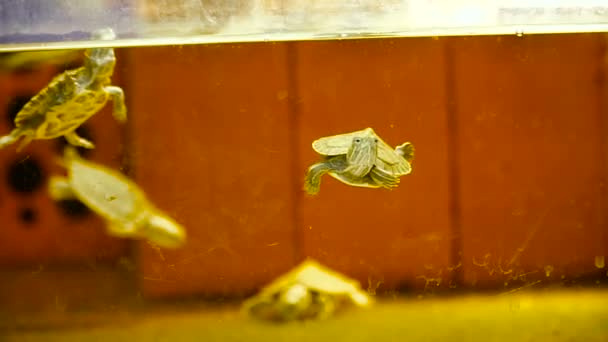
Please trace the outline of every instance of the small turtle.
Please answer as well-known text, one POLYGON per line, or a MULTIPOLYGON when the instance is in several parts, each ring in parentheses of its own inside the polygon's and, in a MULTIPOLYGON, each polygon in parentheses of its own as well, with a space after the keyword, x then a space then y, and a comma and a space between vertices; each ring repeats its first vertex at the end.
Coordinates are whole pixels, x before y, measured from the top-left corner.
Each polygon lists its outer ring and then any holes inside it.
MULTIPOLYGON (((104 107, 109 98, 113 101, 113 115, 120 122, 126 121, 127 110, 124 101, 124 93, 120 87, 110 85, 116 61, 113 48, 92 48, 85 51, 84 67, 66 71, 54 78, 47 87, 43 89, 26 103, 14 119, 15 127, 8 135, 0 137, 0 149, 24 137, 17 150, 21 150, 34 139, 49 139, 64 136, 70 144, 87 148, 94 148, 93 143, 77 135, 75 129, 104 107)), ((103 29, 93 33, 93 39, 106 40, 111 40, 115 38, 114 32, 110 29, 103 29)))
POLYGON ((63 159, 60 163, 68 170, 68 177, 52 176, 49 182, 48 188, 50 196, 55 200, 78 199, 105 220, 108 234, 121 237, 146 238, 151 242, 163 247, 174 248, 184 243, 186 236, 184 228, 149 202, 144 193, 136 184, 119 172, 85 160, 81 158, 72 146, 65 147, 63 159))
POLYGON ((256 318, 281 322, 294 320, 317 319, 323 319, 328 317, 338 310, 348 305, 353 305, 364 307, 371 305, 371 299, 360 287, 359 283, 320 264, 314 260, 308 259, 261 290, 258 294, 244 302, 243 311, 256 318))
POLYGON ((352 186, 374 188, 393 188, 399 185, 401 176, 409 174, 411 170, 410 164, 414 154, 414 146, 408 142, 398 146, 394 150, 377 136, 371 127, 360 131, 321 138, 313 142, 312 146, 315 151, 325 157, 322 162, 312 165, 308 170, 305 180, 304 190, 311 195, 319 193, 321 176, 328 173, 333 177, 344 183, 352 186))

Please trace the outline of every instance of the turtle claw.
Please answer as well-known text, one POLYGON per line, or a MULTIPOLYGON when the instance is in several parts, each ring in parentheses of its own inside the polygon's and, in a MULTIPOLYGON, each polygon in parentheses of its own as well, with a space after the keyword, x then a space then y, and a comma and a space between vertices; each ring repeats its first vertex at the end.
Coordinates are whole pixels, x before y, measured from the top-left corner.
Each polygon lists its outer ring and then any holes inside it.
POLYGON ((315 195, 319 193, 320 189, 320 176, 313 175, 310 171, 306 176, 305 179, 304 186, 303 188, 306 193, 310 195, 315 195))
POLYGON ((64 136, 66 139, 71 145, 83 147, 88 149, 92 149, 96 146, 91 142, 81 137, 74 132, 72 132, 65 135, 64 136))
POLYGON ((307 178, 304 185, 304 190, 307 194, 311 195, 315 195, 319 193, 320 189, 320 183, 318 178, 316 182, 312 182, 307 178))

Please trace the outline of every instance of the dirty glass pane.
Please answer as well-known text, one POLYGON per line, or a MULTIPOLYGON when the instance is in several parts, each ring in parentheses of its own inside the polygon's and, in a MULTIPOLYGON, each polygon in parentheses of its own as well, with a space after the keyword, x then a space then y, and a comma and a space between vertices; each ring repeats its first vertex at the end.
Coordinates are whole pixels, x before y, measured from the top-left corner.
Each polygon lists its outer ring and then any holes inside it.
POLYGON ((431 36, 473 34, 509 34, 605 31, 608 26, 608 13, 605 2, 600 0, 566 1, 470 1, 383 0, 343 0, 321 1, 286 0, 73 0, 6 0, 0 3, 0 49, 24 49, 38 43, 53 43, 37 47, 50 48, 70 43, 77 46, 90 39, 90 32, 101 27, 110 27, 117 33, 118 41, 113 46, 134 45, 184 44, 212 42, 262 41, 367 37, 374 36, 431 36))
POLYGON ((0 341, 383 341, 608 341, 608 100, 608 2, 602 1, 487 0, 0 0, 0 341))

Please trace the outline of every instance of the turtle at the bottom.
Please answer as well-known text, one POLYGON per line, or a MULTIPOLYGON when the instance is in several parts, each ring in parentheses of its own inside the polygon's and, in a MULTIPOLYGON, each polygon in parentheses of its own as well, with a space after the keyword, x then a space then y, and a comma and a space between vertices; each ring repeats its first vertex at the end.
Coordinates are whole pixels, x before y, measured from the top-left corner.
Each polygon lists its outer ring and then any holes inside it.
MULTIPOLYGON (((74 130, 104 107, 108 100, 113 100, 113 116, 120 122, 126 121, 127 112, 124 100, 123 90, 119 87, 110 85, 116 61, 113 48, 92 48, 85 51, 84 66, 76 69, 66 71, 52 79, 48 85, 26 103, 14 119, 15 127, 8 135, 0 137, 0 148, 14 143, 23 138, 17 150, 21 150, 34 139, 51 139, 62 136, 72 145, 88 148, 94 148, 94 144, 78 135, 74 130)), ((98 30, 93 33, 92 38, 100 40, 111 40, 115 38, 114 32, 110 28, 98 30)))
POLYGON ((308 259, 287 273, 281 276, 265 287, 255 296, 245 301, 242 308, 244 312, 255 318, 279 322, 284 322, 293 320, 322 319, 328 318, 337 311, 349 305, 364 307, 369 306, 372 301, 366 292, 361 289, 358 282, 326 267, 313 260, 308 259))
POLYGON ((73 147, 67 146, 64 151, 64 157, 60 163, 67 169, 68 177, 52 176, 49 182, 48 188, 50 196, 55 200, 78 199, 106 221, 106 230, 108 234, 113 236, 146 239, 152 243, 162 247, 173 248, 179 247, 185 242, 186 234, 182 226, 153 205, 146 197, 144 193, 135 183, 119 172, 91 162, 81 158, 73 147))
POLYGON ((324 160, 309 167, 305 178, 304 189, 307 193, 313 195, 319 192, 321 176, 327 173, 342 182, 352 186, 374 188, 393 188, 398 186, 401 176, 409 174, 411 170, 411 164, 414 154, 414 148, 410 141, 398 146, 394 150, 377 136, 371 127, 360 131, 321 138, 313 142, 312 146, 315 151, 324 157, 324 160))

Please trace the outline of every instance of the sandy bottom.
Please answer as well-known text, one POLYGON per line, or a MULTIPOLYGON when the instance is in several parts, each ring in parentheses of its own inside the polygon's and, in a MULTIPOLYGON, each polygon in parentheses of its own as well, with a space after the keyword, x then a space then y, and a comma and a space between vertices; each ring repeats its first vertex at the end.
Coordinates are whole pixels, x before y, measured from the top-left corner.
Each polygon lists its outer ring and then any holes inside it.
POLYGON ((137 311, 97 313, 87 319, 74 316, 73 324, 69 324, 69 316, 53 317, 58 322, 68 320, 68 324, 32 325, 23 320, 0 332, 0 341, 237 341, 389 341, 426 340, 449 341, 608 341, 608 290, 592 290, 527 292, 511 294, 463 296, 429 299, 380 299, 373 307, 366 309, 352 309, 324 321, 293 322, 286 324, 277 324, 255 321, 241 315, 235 305, 213 306, 193 305, 179 306, 178 310, 174 304, 149 307, 137 311))

